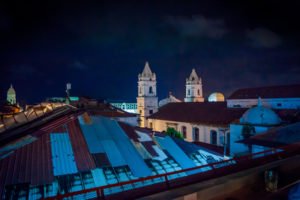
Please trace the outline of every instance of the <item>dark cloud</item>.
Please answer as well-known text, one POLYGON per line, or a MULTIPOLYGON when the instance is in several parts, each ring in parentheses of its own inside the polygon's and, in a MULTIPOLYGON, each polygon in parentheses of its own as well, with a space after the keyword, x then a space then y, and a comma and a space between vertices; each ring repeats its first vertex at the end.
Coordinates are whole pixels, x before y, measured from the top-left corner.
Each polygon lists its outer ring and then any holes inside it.
POLYGON ((39 76, 41 73, 35 66, 27 64, 21 64, 17 65, 13 65, 9 67, 9 73, 10 73, 12 77, 25 80, 27 79, 31 79, 33 77, 39 76))
POLYGON ((224 20, 220 19, 210 19, 200 15, 196 16, 194 16, 190 18, 186 17, 172 17, 170 16, 166 18, 166 22, 176 29, 178 32, 184 36, 197 37, 201 37, 213 39, 219 39, 223 37, 228 31, 226 27, 225 28, 225 24, 224 20))
POLYGON ((254 47, 263 48, 273 48, 279 46, 282 42, 281 38, 275 33, 265 28, 256 28, 252 30, 248 30, 246 33, 247 38, 250 40, 250 44, 254 47))
POLYGON ((88 70, 89 68, 87 65, 79 61, 76 61, 70 65, 70 69, 71 68, 79 70, 88 70))

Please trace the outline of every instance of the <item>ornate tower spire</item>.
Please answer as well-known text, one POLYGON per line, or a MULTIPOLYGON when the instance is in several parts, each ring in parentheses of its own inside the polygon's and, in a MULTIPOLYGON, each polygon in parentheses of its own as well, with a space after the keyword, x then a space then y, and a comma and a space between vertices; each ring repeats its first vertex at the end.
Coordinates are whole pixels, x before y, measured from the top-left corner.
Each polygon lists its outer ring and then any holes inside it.
POLYGON ((204 100, 203 95, 201 78, 199 77, 198 76, 195 69, 193 68, 191 73, 189 77, 186 80, 186 97, 184 101, 187 102, 203 102, 204 100))
POLYGON ((151 80, 156 79, 156 76, 154 72, 153 74, 150 68, 149 63, 146 61, 143 71, 140 75, 139 73, 139 80, 144 79, 144 80, 148 79, 146 80, 153 79, 151 80))

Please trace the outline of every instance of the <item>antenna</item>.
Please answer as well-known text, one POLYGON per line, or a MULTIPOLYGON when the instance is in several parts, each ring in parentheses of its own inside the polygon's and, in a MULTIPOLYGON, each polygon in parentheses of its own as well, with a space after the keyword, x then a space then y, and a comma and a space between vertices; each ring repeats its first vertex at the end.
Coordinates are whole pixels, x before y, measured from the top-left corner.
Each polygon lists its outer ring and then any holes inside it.
POLYGON ((66 100, 66 104, 70 104, 70 97, 71 83, 67 83, 66 86, 66 93, 67 95, 66 100))

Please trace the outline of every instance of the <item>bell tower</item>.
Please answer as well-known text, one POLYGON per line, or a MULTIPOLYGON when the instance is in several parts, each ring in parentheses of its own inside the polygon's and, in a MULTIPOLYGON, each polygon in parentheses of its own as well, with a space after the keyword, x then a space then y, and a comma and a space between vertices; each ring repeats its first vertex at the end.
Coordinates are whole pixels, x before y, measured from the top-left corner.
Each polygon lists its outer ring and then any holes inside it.
POLYGON ((186 80, 186 96, 184 100, 186 102, 204 102, 202 87, 202 83, 201 78, 199 78, 195 70, 196 69, 192 69, 192 71, 190 75, 186 80))
POLYGON ((142 73, 138 75, 138 87, 137 108, 137 112, 139 113, 140 117, 140 126, 143 127, 147 127, 147 121, 146 117, 158 111, 158 103, 156 83, 156 75, 151 70, 148 62, 146 62, 145 65, 144 69, 142 73))
POLYGON ((12 83, 11 85, 7 92, 7 102, 11 105, 15 105, 16 103, 16 95, 15 88, 14 90, 12 83))

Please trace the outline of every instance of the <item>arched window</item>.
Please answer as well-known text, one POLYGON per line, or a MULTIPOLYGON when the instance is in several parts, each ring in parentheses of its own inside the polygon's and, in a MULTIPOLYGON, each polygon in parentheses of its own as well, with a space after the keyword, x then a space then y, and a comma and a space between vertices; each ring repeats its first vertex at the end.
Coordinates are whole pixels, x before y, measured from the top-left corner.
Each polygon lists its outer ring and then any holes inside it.
POLYGON ((200 90, 198 88, 197 92, 200 97, 200 90))
POLYGON ((153 93, 153 89, 151 85, 149 88, 149 94, 152 94, 153 93))
POLYGON ((187 135, 186 130, 186 126, 182 126, 181 128, 181 132, 182 132, 184 138, 188 137, 187 136, 186 133, 187 135))
POLYGON ((216 145, 217 145, 217 132, 215 130, 211 130, 210 133, 210 138, 211 144, 216 145))
POLYGON ((199 128, 195 127, 194 129, 193 127, 193 134, 194 138, 193 136, 194 141, 199 141, 199 128))
POLYGON ((188 89, 188 95, 190 95, 190 89, 188 89))

